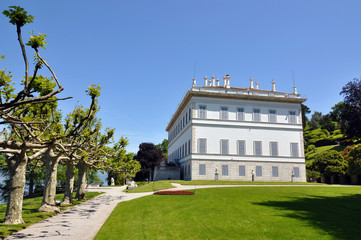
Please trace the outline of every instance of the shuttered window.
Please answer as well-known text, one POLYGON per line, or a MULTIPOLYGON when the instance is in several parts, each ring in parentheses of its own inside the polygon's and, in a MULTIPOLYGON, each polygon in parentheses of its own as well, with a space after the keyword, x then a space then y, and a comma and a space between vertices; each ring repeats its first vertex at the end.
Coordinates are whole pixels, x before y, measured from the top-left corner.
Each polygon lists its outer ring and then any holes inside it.
POLYGON ((278 171, 278 166, 272 166, 272 177, 278 177, 279 176, 278 171))
POLYGON ((228 176, 228 165, 222 165, 222 175, 224 176, 228 176))
POLYGON ((294 124, 296 124, 297 123, 296 118, 296 112, 294 111, 290 111, 289 114, 289 123, 294 124))
POLYGON ((246 155, 245 150, 245 141, 243 140, 239 140, 238 143, 238 155, 246 155))
POLYGON ((260 110, 261 109, 254 109, 253 112, 253 121, 256 122, 260 122, 261 121, 260 110))
POLYGON ((262 155, 262 142, 260 141, 255 141, 254 144, 254 155, 258 155, 258 156, 262 155))
POLYGON ((237 120, 240 121, 244 121, 244 108, 237 108, 237 120))
POLYGON ((200 106, 199 107, 199 118, 202 119, 206 119, 206 106, 202 105, 200 106))
POLYGON ((206 165, 204 164, 199 164, 199 175, 206 175, 206 165))
POLYGON ((224 155, 229 153, 228 150, 229 149, 228 146, 229 140, 223 139, 221 141, 221 154, 225 154, 224 155))
POLYGON ((271 157, 272 156, 278 156, 278 142, 270 142, 271 157))
POLYGON ((262 176, 262 166, 256 166, 256 176, 262 176))
POLYGON ((202 138, 198 140, 199 148, 199 153, 204 154, 207 152, 206 146, 207 140, 207 139, 202 138))
POLYGON ((226 107, 221 107, 221 112, 220 116, 221 114, 221 119, 224 120, 228 120, 228 108, 226 107))
POLYGON ((294 177, 299 177, 300 176, 299 171, 299 167, 293 167, 294 175, 294 177))
POLYGON ((269 122, 274 123, 277 121, 276 116, 276 110, 269 110, 269 122))
POLYGON ((291 143, 291 156, 294 157, 299 157, 298 144, 299 143, 291 143))
POLYGON ((239 176, 245 176, 246 170, 245 169, 245 165, 240 165, 239 168, 239 176))

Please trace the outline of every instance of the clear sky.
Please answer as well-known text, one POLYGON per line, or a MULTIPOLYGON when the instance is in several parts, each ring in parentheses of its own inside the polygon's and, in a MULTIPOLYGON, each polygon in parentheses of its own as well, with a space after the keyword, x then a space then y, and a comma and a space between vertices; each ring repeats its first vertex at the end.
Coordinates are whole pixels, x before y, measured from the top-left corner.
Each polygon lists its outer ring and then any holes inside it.
MULTIPOLYGON (((165 128, 186 90, 191 87, 194 71, 198 85, 203 85, 203 77, 214 75, 219 78, 228 73, 231 77, 231 86, 248 88, 250 75, 259 82, 261 89, 271 89, 272 77, 276 82, 277 91, 292 92, 293 82, 292 72, 299 93, 308 98, 306 104, 313 111, 329 112, 332 106, 343 99, 338 93, 347 82, 361 75, 361 1, 304 0, 300 1, 278 0, 162 0, 125 1, 115 0, 64 0, 60 1, 38 0, 0 0, 1 11, 12 5, 20 5, 35 17, 34 22, 23 29, 25 38, 31 30, 47 34, 48 48, 41 53, 53 68, 65 89, 61 94, 62 98, 73 95, 73 99, 61 102, 64 115, 72 110, 77 102, 87 106, 89 101, 84 92, 90 84, 100 84, 102 88, 100 117, 105 126, 116 128, 116 137, 125 136, 130 140, 129 151, 136 152, 141 142, 160 143, 167 135, 165 128)), ((14 75, 14 80, 18 81, 24 73, 24 68, 14 26, 8 23, 8 18, 0 15, 0 55, 6 55, 6 60, 0 63, 0 69, 7 67, 14 75)), ((28 55, 33 56, 29 48, 28 55)))

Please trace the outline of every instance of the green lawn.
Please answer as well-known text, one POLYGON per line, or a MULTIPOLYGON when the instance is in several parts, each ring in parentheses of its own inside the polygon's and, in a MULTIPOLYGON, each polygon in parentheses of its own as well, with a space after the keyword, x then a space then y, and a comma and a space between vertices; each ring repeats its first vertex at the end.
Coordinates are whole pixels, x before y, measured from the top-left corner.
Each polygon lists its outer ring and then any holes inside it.
POLYGON ((129 193, 149 192, 156 191, 164 189, 174 188, 174 186, 169 183, 173 181, 158 181, 154 182, 146 183, 132 190, 126 191, 129 193))
MULTIPOLYGON (((6 225, 2 223, 4 219, 6 211, 6 204, 0 204, 0 238, 11 234, 25 228, 30 225, 37 222, 41 221, 51 216, 55 215, 55 213, 46 213, 38 212, 37 210, 41 205, 42 201, 42 197, 35 197, 37 198, 25 199, 23 203, 23 213, 22 217, 26 224, 10 225, 6 225)), ((90 199, 103 193, 99 192, 86 192, 86 199, 90 199)), ((68 207, 76 205, 86 200, 79 200, 74 199, 72 205, 67 205, 61 209, 64 210, 68 207)), ((62 194, 56 194, 56 200, 62 200, 64 195, 62 194)))
POLYGON ((194 180, 190 181, 178 180, 164 180, 166 181, 161 181, 163 182, 178 183, 182 185, 196 185, 194 186, 201 185, 320 185, 316 183, 302 182, 298 182, 294 183, 290 182, 274 182, 248 181, 224 181, 204 180, 194 180))
POLYGON ((117 206, 95 238, 100 239, 158 239, 262 239, 361 239, 361 187, 325 187, 319 186, 317 187, 259 187, 255 188, 245 187, 202 189, 196 190, 196 194, 191 196, 171 196, 153 195, 121 203, 117 206))

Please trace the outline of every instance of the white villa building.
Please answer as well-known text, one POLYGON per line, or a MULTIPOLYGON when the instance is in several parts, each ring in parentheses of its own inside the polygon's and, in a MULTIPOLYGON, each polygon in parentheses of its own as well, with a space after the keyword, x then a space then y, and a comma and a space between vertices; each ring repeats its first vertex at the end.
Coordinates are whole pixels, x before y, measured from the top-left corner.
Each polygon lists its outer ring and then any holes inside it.
POLYGON ((294 86, 293 93, 277 92, 274 81, 272 81, 272 90, 264 90, 258 89, 258 82, 254 83, 251 77, 249 88, 230 87, 230 78, 227 74, 223 79, 223 85, 220 87, 220 81, 214 77, 210 79, 204 78, 204 86, 196 86, 196 79, 193 79, 193 87, 186 93, 172 117, 166 128, 168 135, 168 162, 173 162, 181 167, 181 178, 187 180, 209 180, 272 181, 289 181, 306 182, 306 177, 301 110, 301 104, 307 99, 301 98, 294 86))

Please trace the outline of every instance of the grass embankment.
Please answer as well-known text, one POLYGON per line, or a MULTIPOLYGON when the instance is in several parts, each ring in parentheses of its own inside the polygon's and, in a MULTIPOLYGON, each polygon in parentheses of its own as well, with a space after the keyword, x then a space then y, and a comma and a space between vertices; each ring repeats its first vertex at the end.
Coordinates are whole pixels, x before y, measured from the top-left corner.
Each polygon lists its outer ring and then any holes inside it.
POLYGON ((360 226, 361 218, 361 187, 321 187, 277 187, 273 188, 265 187, 250 188, 246 187, 198 189, 195 195, 187 196, 169 196, 153 195, 121 203, 120 202, 94 239, 100 240, 105 239, 208 239, 355 239, 360 239, 361 230, 360 226))
MULTIPOLYGON (((5 216, 7 204, 0 204, 0 217, 1 221, 0 226, 0 238, 6 236, 23 229, 30 225, 41 221, 56 214, 54 213, 45 213, 36 211, 41 205, 43 197, 35 197, 37 198, 24 199, 23 205, 22 216, 25 223, 16 225, 7 225, 3 224, 3 220, 5 216)), ((73 199, 73 204, 69 205, 65 205, 60 208, 64 210, 69 207, 76 205, 87 200, 79 200, 73 199)), ((88 200, 101 194, 103 194, 99 192, 87 192, 85 196, 88 200)), ((56 194, 56 200, 62 200, 64 195, 62 194, 56 194)), ((75 192, 74 195, 75 198, 75 192)))
POLYGON ((174 188, 174 186, 170 183, 173 181, 157 181, 155 182, 145 183, 136 188, 132 190, 126 190, 126 192, 131 193, 148 192, 156 191, 166 189, 174 188))

